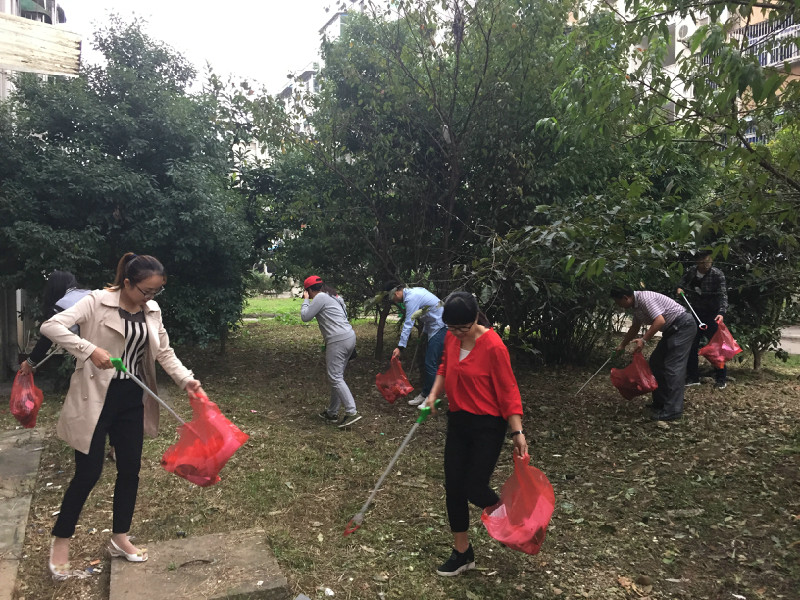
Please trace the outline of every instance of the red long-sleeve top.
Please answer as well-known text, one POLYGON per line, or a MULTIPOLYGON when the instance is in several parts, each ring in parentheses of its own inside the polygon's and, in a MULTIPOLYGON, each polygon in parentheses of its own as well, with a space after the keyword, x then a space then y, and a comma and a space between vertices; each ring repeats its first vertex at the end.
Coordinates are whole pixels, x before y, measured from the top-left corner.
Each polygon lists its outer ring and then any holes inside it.
POLYGON ((507 420, 510 415, 523 415, 520 391, 512 371, 508 351, 498 334, 490 329, 476 339, 475 345, 466 358, 459 361, 460 347, 461 341, 449 331, 446 335, 444 351, 438 373, 445 377, 445 390, 449 403, 449 411, 463 410, 474 414, 500 416, 507 420))

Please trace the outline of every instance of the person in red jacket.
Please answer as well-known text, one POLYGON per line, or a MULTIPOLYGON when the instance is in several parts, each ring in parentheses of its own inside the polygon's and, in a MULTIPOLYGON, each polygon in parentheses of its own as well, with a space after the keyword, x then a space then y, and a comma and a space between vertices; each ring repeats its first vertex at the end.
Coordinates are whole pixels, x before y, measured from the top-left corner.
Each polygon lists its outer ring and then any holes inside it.
POLYGON ((498 334, 492 329, 485 315, 480 312, 474 296, 466 292, 454 292, 445 300, 442 318, 448 329, 441 363, 433 387, 424 404, 434 410, 434 400, 445 390, 449 404, 444 466, 447 510, 455 545, 450 558, 436 570, 440 576, 454 576, 475 567, 474 552, 468 538, 469 502, 483 508, 496 504, 500 499, 489 484, 509 427, 515 451, 520 456, 527 455, 528 447, 522 428, 522 406, 520 393, 511 366, 508 351, 498 334))

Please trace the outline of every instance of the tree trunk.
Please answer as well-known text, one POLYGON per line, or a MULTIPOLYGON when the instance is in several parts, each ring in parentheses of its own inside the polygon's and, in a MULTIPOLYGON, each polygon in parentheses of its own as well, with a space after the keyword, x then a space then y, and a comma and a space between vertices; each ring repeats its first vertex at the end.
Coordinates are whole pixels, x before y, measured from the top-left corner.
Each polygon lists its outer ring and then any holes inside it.
POLYGON ((761 348, 755 347, 751 347, 750 349, 753 354, 753 370, 760 371, 762 364, 762 360, 764 352, 761 348))
POLYGON ((16 295, 14 289, 0 288, 0 381, 7 381, 18 365, 19 348, 17 342, 17 324, 16 295))
POLYGON ((226 353, 226 348, 229 331, 227 327, 224 325, 220 332, 219 340, 220 346, 220 354, 223 355, 226 353))
POLYGON ((375 352, 374 357, 377 359, 382 359, 384 350, 383 347, 383 341, 386 322, 391 309, 391 304, 385 302, 380 311, 377 330, 375 352))

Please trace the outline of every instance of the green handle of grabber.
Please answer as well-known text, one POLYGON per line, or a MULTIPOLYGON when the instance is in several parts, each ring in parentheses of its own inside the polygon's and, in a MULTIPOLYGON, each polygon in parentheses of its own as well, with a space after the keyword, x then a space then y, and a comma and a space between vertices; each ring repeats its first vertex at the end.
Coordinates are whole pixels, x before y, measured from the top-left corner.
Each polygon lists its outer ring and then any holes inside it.
POLYGON ((111 357, 110 361, 112 365, 116 370, 125 373, 129 373, 125 366, 121 358, 111 357))
MULTIPOLYGON (((420 409, 420 413, 415 423, 422 423, 426 420, 429 415, 431 411, 431 407, 427 406, 420 409)), ((443 400, 439 398, 434 401, 434 406, 438 409, 440 408, 443 400)))
POLYGON ((186 425, 185 420, 179 415, 163 400, 133 374, 127 370, 121 358, 111 356, 110 361, 112 365, 116 370, 128 374, 132 380, 144 390, 178 420, 181 424, 186 425))

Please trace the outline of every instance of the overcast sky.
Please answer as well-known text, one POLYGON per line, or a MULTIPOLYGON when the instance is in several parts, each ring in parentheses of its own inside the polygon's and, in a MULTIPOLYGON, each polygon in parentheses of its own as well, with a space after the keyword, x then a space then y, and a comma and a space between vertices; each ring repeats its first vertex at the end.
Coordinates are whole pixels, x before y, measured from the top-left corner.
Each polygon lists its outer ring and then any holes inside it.
POLYGON ((280 91, 289 71, 299 71, 315 60, 320 39, 319 30, 334 13, 324 11, 327 6, 333 12, 338 4, 335 0, 250 0, 246 1, 202 0, 191 2, 178 2, 167 0, 58 0, 66 13, 67 21, 64 27, 83 35, 83 55, 90 62, 97 62, 90 48, 93 31, 107 19, 109 6, 127 21, 134 14, 147 20, 146 32, 152 37, 163 41, 179 51, 196 65, 200 74, 208 61, 220 75, 232 74, 265 84, 272 94, 280 91))

